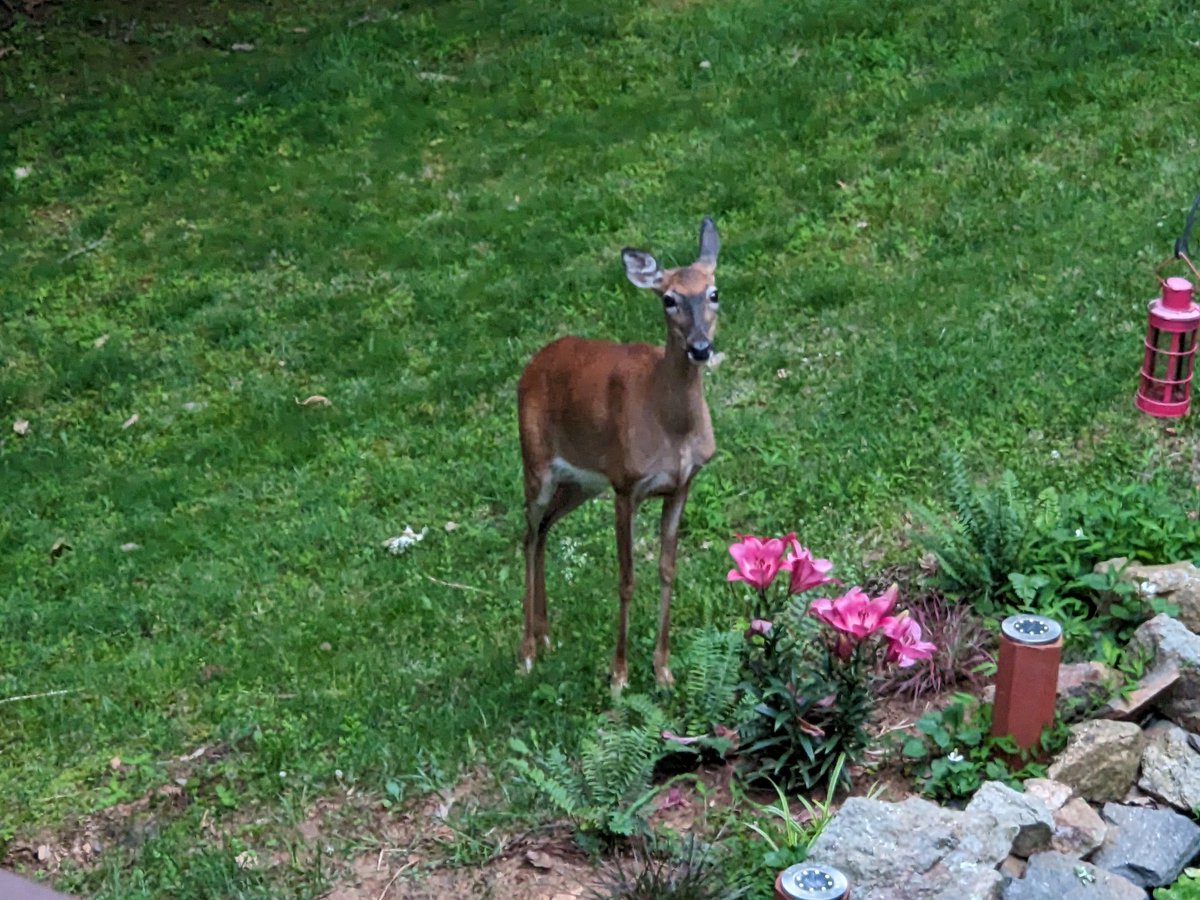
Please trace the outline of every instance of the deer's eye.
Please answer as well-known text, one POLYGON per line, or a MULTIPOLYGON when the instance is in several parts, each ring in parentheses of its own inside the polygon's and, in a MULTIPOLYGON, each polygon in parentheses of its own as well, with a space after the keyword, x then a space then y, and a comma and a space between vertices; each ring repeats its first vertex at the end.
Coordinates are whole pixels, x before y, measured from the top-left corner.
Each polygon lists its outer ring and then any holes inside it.
POLYGON ((708 297, 709 303, 715 308, 719 306, 719 300, 718 293, 715 289, 708 297))

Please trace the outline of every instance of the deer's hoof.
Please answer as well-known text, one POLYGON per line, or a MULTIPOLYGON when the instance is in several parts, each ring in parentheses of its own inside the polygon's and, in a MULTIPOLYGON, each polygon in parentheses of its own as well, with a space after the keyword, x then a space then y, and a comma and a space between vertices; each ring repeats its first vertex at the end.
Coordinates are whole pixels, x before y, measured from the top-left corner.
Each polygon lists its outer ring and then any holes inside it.
POLYGON ((623 691, 628 685, 628 678, 626 672, 613 672, 611 676, 610 688, 613 698, 619 698, 623 691))
POLYGON ((532 656, 525 656, 523 660, 523 665, 521 669, 522 673, 527 675, 531 673, 532 671, 534 661, 532 656))
POLYGON ((674 682, 673 675, 668 667, 664 666, 656 668, 656 680, 659 686, 666 688, 673 686, 674 682))

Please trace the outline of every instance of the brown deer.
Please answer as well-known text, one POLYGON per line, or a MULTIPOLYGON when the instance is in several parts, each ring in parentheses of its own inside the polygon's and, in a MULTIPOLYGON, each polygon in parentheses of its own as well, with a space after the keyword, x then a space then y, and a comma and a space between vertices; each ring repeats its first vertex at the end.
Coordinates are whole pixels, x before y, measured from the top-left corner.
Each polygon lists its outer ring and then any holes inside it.
POLYGON ((654 659, 657 682, 668 685, 670 604, 679 525, 692 477, 716 452, 712 424, 703 391, 702 372, 711 355, 718 308, 718 294, 714 277, 720 241, 713 220, 705 218, 701 226, 698 259, 689 266, 664 270, 648 252, 627 248, 621 252, 626 274, 635 286, 652 290, 662 298, 667 328, 666 345, 626 344, 564 336, 541 349, 526 366, 518 385, 519 428, 523 461, 526 511, 523 660, 527 671, 532 668, 539 641, 549 647, 544 557, 548 531, 558 520, 611 485, 614 490, 620 602, 616 647, 611 670, 613 690, 620 691, 627 683, 626 641, 629 604, 634 591, 633 525, 636 506, 649 496, 662 496, 659 630, 654 659))

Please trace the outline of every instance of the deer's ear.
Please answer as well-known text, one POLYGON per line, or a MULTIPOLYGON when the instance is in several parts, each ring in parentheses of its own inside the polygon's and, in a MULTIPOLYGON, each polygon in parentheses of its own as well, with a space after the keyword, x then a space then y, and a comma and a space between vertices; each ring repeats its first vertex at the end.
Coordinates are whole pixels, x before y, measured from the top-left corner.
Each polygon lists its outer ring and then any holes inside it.
POLYGON ((716 227, 711 218, 707 217, 703 220, 700 232, 698 262, 710 268, 715 269, 720 246, 720 238, 716 227))
POLYGON ((647 252, 626 247, 621 254, 627 277, 635 286, 643 288, 656 289, 660 286, 663 280, 663 273, 654 257, 647 252))

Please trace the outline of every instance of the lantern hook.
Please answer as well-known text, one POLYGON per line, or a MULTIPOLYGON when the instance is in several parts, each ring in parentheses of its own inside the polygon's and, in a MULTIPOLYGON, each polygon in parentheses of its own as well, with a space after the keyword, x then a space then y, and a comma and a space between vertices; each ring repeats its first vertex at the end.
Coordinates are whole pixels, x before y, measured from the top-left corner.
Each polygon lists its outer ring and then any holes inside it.
POLYGON ((1200 194, 1198 194, 1194 201, 1186 218, 1183 232, 1175 241, 1173 257, 1163 261, 1156 270, 1156 275, 1162 283, 1161 270, 1173 259, 1182 259, 1195 276, 1200 280, 1200 274, 1189 257, 1189 239, 1200 208, 1200 194))

